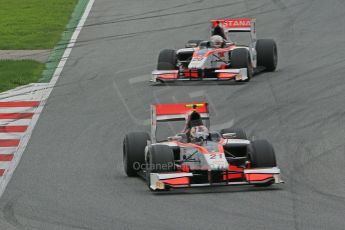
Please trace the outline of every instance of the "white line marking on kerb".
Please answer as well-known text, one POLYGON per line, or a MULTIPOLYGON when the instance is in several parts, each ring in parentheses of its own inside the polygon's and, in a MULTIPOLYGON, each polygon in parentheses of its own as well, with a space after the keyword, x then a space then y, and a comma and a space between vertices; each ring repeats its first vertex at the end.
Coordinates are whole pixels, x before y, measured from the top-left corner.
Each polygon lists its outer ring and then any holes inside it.
POLYGON ((13 125, 17 126, 22 125, 30 125, 31 120, 29 119, 16 119, 18 120, 14 119, 1 119, 0 122, 0 126, 13 125))
POLYGON ((47 85, 50 86, 41 92, 41 103, 37 108, 28 128, 18 147, 16 154, 15 154, 8 171, 4 174, 2 179, 0 183, 0 198, 4 192, 6 187, 10 180, 20 160, 25 149, 32 134, 33 130, 44 107, 47 100, 60 76, 61 73, 72 50, 89 14, 93 5, 95 0, 89 0, 84 12, 77 26, 61 59, 57 67, 51 80, 47 85))
POLYGON ((8 132, 4 133, 0 133, 0 139, 21 139, 21 138, 24 134, 25 133, 15 132, 8 132))

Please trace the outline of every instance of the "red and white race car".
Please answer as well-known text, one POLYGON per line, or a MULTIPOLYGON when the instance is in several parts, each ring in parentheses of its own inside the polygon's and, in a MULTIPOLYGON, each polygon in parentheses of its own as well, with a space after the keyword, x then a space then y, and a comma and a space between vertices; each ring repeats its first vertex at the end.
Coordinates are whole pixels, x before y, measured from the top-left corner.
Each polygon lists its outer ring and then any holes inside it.
POLYGON ((275 154, 273 147, 265 140, 259 140, 249 141, 244 130, 237 128, 226 128, 219 131, 214 131, 210 132, 203 124, 192 128, 189 133, 179 133, 164 140, 158 142, 156 135, 158 123, 173 121, 185 121, 186 117, 192 111, 200 116, 201 121, 208 124, 209 117, 208 104, 204 102, 196 102, 189 104, 156 104, 151 106, 152 117, 151 132, 151 136, 145 132, 133 132, 126 135, 123 144, 123 156, 124 170, 129 177, 133 177, 140 176, 145 179, 150 190, 154 191, 167 190, 171 188, 182 188, 210 186, 245 185, 268 186, 273 184, 284 183, 281 179, 280 170, 277 166, 275 154))
POLYGON ((177 50, 169 49, 165 49, 160 52, 158 59, 157 69, 152 72, 152 82, 160 82, 198 80, 224 80, 249 81, 254 74, 261 71, 275 71, 277 64, 277 46, 274 40, 270 39, 256 39, 255 19, 247 18, 239 18, 235 19, 227 19, 211 20, 212 26, 212 36, 217 35, 222 37, 224 42, 221 47, 217 48, 213 47, 211 41, 195 40, 191 40, 186 44, 186 48, 177 50))

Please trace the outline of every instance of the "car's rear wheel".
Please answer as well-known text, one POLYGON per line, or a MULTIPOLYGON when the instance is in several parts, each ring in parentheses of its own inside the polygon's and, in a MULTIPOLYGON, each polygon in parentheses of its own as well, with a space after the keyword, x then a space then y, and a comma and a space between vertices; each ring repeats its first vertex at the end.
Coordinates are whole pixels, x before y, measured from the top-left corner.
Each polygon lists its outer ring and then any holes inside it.
POLYGON ((275 71, 277 66, 278 59, 277 50, 277 46, 274 40, 272 39, 260 39, 256 41, 257 61, 257 65, 265 67, 266 72, 267 71, 275 71))
POLYGON ((219 132, 222 134, 227 133, 235 133, 235 135, 234 139, 247 139, 247 135, 245 131, 241 128, 225 128, 227 129, 223 129, 219 132))
POLYGON ((127 175, 127 176, 132 177, 138 176, 137 172, 144 168, 145 162, 145 148, 147 144, 147 141, 151 139, 150 138, 148 134, 144 132, 133 132, 126 135, 123 142, 123 159, 124 169, 127 175))
POLYGON ((158 173, 171 172, 175 171, 174 156, 174 154, 172 150, 169 146, 165 145, 153 145, 149 147, 148 152, 146 158, 146 177, 148 186, 150 186, 150 173, 158 173))
POLYGON ((157 70, 176 70, 177 68, 177 58, 176 51, 172 49, 164 49, 159 53, 157 66, 157 70))
POLYGON ((247 68, 247 79, 242 81, 246 82, 250 81, 253 75, 253 69, 251 61, 250 54, 248 50, 244 48, 238 48, 231 51, 231 68, 235 68, 238 69, 243 68, 247 68))

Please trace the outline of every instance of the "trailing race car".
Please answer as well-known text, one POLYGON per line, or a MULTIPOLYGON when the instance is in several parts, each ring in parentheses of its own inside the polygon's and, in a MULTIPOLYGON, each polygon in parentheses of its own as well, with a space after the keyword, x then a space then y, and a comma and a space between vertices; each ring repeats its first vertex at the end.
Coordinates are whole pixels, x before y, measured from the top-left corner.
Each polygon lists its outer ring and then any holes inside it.
POLYGON ((274 40, 270 39, 256 39, 255 19, 247 18, 229 19, 212 20, 212 36, 210 41, 196 40, 191 40, 186 44, 186 48, 177 50, 169 49, 165 49, 160 52, 158 59, 157 69, 152 72, 152 82, 184 81, 189 80, 222 80, 249 81, 254 73, 262 71, 275 71, 277 64, 277 46, 274 40), (213 39, 217 40, 222 39, 222 43, 219 47, 213 39))
POLYGON ((277 166, 274 149, 267 140, 259 140, 249 141, 244 130, 237 128, 228 128, 218 131, 209 132, 204 123, 208 123, 209 115, 207 102, 188 104, 156 104, 151 106, 152 117, 151 136, 145 132, 133 132, 126 135, 123 144, 123 156, 124 170, 129 177, 140 176, 145 179, 150 190, 157 191, 173 188, 236 185, 245 185, 268 186, 282 182, 280 175, 280 170, 277 166), (187 126, 186 132, 171 136, 161 142, 156 140, 157 123, 172 121, 182 121, 186 119, 187 114, 187 126), (191 120, 195 114, 198 120, 191 120))

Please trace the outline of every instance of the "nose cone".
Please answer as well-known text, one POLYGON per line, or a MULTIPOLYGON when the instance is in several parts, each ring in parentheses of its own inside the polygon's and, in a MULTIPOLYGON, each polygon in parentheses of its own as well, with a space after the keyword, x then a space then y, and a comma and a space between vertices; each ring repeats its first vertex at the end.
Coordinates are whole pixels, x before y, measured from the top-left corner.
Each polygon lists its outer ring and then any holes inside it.
POLYGON ((208 154, 204 154, 205 158, 210 170, 227 170, 229 167, 229 165, 224 154, 225 153, 210 153, 208 154))
POLYGON ((207 57, 203 56, 195 56, 195 58, 194 56, 188 66, 189 69, 203 69, 203 68, 205 65, 205 63, 207 59, 207 57))

